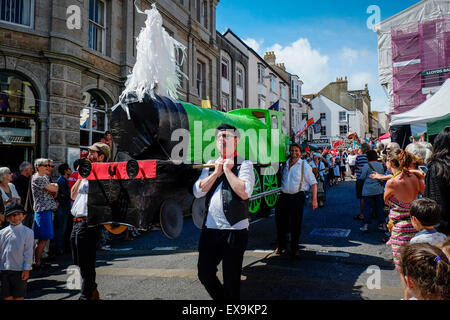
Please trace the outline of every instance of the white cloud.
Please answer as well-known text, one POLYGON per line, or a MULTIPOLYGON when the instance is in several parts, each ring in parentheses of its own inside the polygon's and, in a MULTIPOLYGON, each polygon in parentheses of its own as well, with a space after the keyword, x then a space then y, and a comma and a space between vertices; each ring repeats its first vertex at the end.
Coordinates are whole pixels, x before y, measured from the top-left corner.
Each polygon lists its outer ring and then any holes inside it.
POLYGON ((248 38, 243 40, 247 45, 255 51, 260 54, 260 50, 262 45, 264 41, 265 40, 261 40, 259 41, 252 38, 248 38))
POLYGON ((275 53, 277 63, 284 63, 288 72, 298 75, 304 83, 302 91, 305 93, 312 93, 318 91, 331 81, 328 62, 329 62, 329 57, 320 53, 318 50, 312 48, 308 39, 304 38, 300 38, 289 45, 283 47, 281 44, 275 44, 265 51, 272 51, 275 53))
POLYGON ((368 86, 373 86, 376 84, 376 80, 373 74, 372 74, 368 72, 360 72, 352 74, 348 77, 348 84, 349 90, 357 90, 364 89, 365 84, 368 84, 368 86))
POLYGON ((343 49, 342 47, 340 54, 340 58, 345 62, 352 64, 358 59, 359 55, 359 51, 349 48, 345 47, 343 49))

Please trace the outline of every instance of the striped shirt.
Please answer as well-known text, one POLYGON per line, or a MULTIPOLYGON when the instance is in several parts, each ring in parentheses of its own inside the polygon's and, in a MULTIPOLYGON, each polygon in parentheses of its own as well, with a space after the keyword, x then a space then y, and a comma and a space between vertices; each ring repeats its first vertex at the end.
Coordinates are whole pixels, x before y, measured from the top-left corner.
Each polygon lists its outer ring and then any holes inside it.
POLYGON ((367 156, 365 154, 361 154, 356 157, 355 165, 356 173, 356 179, 359 180, 362 172, 362 169, 368 162, 367 156))

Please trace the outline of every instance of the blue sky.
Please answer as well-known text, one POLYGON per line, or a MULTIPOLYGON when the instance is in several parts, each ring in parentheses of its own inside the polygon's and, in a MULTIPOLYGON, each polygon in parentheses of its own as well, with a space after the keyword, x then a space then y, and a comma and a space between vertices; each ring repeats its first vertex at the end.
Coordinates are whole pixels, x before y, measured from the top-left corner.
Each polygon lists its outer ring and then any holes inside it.
POLYGON ((299 75, 304 83, 303 94, 317 92, 330 82, 335 81, 337 77, 348 77, 350 90, 362 89, 367 82, 372 100, 372 110, 384 111, 387 104, 386 95, 378 82, 378 72, 377 35, 367 27, 367 20, 372 21, 374 11, 367 12, 369 6, 376 5, 379 9, 380 17, 382 21, 419 2, 410 0, 389 1, 361 0, 327 1, 281 0, 277 1, 261 0, 220 0, 217 9, 216 29, 222 33, 229 28, 262 56, 267 51, 275 51, 278 63, 284 62, 288 72, 299 75))

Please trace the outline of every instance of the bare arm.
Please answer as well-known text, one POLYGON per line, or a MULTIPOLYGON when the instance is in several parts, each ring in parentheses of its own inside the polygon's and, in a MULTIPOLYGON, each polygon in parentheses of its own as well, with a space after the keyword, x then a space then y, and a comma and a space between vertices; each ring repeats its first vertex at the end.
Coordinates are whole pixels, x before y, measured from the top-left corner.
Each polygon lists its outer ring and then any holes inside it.
POLYGON ((200 182, 199 186, 202 192, 208 192, 214 184, 217 179, 223 172, 223 160, 221 159, 217 159, 215 163, 215 169, 213 173, 207 177, 200 181, 200 182))
POLYGON ((318 208, 317 195, 317 184, 313 184, 311 187, 313 197, 312 202, 312 210, 314 210, 318 208))
POLYGON ((79 188, 81 183, 84 179, 78 179, 73 186, 71 190, 71 198, 74 202, 76 198, 77 197, 79 188))
POLYGON ((245 189, 245 181, 238 178, 231 170, 234 164, 233 160, 227 159, 224 164, 223 166, 223 170, 226 177, 231 187, 236 194, 243 200, 247 200, 249 197, 245 189))
POLYGON ((43 188, 47 191, 51 193, 59 192, 58 191, 58 184, 56 183, 51 183, 47 185, 43 188))

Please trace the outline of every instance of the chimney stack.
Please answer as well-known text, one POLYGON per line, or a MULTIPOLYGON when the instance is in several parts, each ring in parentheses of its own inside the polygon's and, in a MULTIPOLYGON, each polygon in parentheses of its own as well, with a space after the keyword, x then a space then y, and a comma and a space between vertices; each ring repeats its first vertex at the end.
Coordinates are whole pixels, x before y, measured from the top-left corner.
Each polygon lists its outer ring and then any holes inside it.
POLYGON ((266 54, 264 56, 264 60, 270 65, 275 65, 276 59, 276 57, 273 51, 271 52, 266 52, 266 54))

